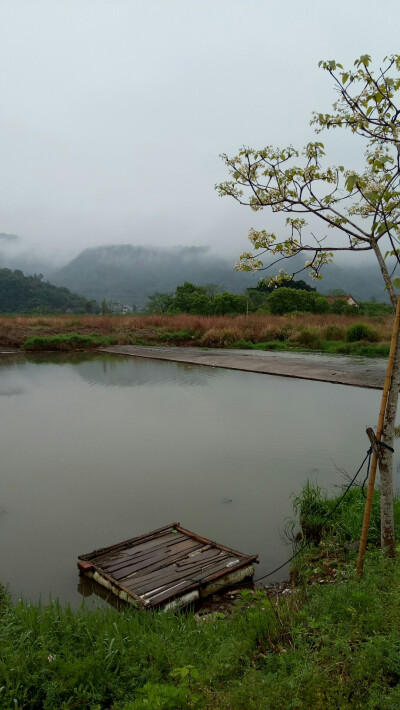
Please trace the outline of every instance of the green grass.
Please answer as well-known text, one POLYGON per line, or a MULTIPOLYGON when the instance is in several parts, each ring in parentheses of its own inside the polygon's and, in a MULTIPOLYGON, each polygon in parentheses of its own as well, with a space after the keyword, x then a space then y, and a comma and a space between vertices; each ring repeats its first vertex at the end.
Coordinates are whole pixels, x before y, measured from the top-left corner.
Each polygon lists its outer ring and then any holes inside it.
MULTIPOLYGON (((293 497, 293 505, 294 517, 288 520, 286 526, 286 532, 289 539, 293 541, 299 526, 305 540, 322 540, 327 539, 336 544, 342 546, 349 542, 360 540, 366 491, 359 486, 353 486, 347 493, 341 504, 334 510, 337 502, 337 497, 330 497, 327 491, 321 487, 315 482, 307 481, 303 486, 299 494, 293 497), (328 522, 323 526, 326 516, 330 516, 328 522)), ((374 494, 368 538, 370 544, 378 545, 380 541, 380 493, 378 488, 374 494)), ((400 530, 400 501, 397 497, 394 501, 394 518, 396 530, 400 530)), ((337 494, 342 495, 344 488, 337 494)))
MULTIPOLYGON (((340 506, 331 524, 325 528, 320 543, 306 547, 297 562, 298 586, 289 594, 271 602, 262 591, 245 591, 232 617, 216 616, 209 623, 196 621, 193 613, 147 613, 129 609, 123 612, 107 609, 71 611, 54 602, 44 606, 20 602, 14 605, 3 593, 0 606, 0 708, 58 709, 77 708, 96 710, 187 710, 193 708, 219 710, 396 710, 400 705, 400 563, 382 559, 379 550, 372 545, 367 553, 365 573, 359 582, 355 577, 355 551, 343 552, 342 543, 358 538, 364 501, 359 488, 353 488, 340 506)), ((317 486, 308 483, 293 501, 297 518, 311 522, 324 520, 336 501, 317 486)), ((375 495, 370 542, 375 543, 379 536, 379 495, 375 495)), ((396 523, 400 524, 400 502, 396 501, 395 511, 396 523)))
MULTIPOLYGON (((75 707, 124 710, 206 708, 214 710, 281 710, 285 708, 319 710, 396 709, 400 699, 400 564, 383 563, 377 551, 368 554, 365 576, 358 583, 353 576, 354 560, 340 565, 337 584, 306 583, 294 594, 279 601, 279 621, 265 595, 246 593, 237 612, 231 619, 215 618, 212 623, 196 623, 193 614, 153 614, 130 610, 123 613, 107 610, 73 612, 54 604, 43 607, 3 602, 0 636, 0 708, 24 707, 32 710, 75 707)), ((313 559, 313 569, 324 564, 313 559)))
POLYGON ((96 348, 102 345, 104 346, 113 344, 117 342, 115 336, 104 336, 97 334, 82 335, 77 333, 70 333, 51 336, 32 336, 25 341, 22 348, 28 351, 48 351, 84 349, 96 348))
POLYGON ((183 329, 178 331, 173 332, 165 331, 157 333, 157 340, 161 340, 163 342, 174 342, 178 343, 183 341, 192 340, 194 336, 194 331, 187 329, 183 329))
POLYGON ((319 352, 333 354, 339 354, 368 357, 373 358, 377 357, 381 358, 385 358, 389 356, 390 345, 385 343, 372 344, 365 341, 353 342, 342 341, 318 340, 309 342, 308 347, 303 343, 299 341, 283 340, 284 341, 277 340, 255 343, 248 341, 240 340, 232 343, 230 347, 235 349, 239 348, 254 349, 269 351, 308 352, 319 352))
POLYGON ((389 354, 390 345, 386 343, 382 343, 372 344, 365 341, 354 342, 338 341, 322 341, 321 346, 321 351, 323 352, 337 354, 354 355, 373 358, 378 357, 387 358, 389 354))
MULTIPOLYGON (((345 340, 321 339, 321 332, 315 328, 304 328, 297 332, 293 327, 287 327, 278 334, 279 338, 256 343, 246 338, 237 339, 237 332, 231 329, 208 331, 208 339, 200 338, 198 333, 190 329, 183 329, 176 331, 157 329, 153 337, 148 335, 119 333, 104 336, 97 333, 81 334, 75 332, 50 336, 31 336, 23 343, 22 348, 27 351, 60 351, 83 350, 120 343, 144 346, 162 345, 169 343, 178 345, 185 344, 189 342, 194 345, 212 347, 223 347, 235 349, 257 349, 269 351, 308 352, 320 352, 334 354, 356 355, 366 357, 388 357, 389 351, 389 344, 364 340, 352 342, 345 340)), ((363 333, 368 335, 372 331, 362 324, 357 324, 357 328, 364 327, 363 333)), ((340 335, 339 329, 332 331, 331 335, 340 335)), ((330 334, 329 329, 324 329, 330 334)))

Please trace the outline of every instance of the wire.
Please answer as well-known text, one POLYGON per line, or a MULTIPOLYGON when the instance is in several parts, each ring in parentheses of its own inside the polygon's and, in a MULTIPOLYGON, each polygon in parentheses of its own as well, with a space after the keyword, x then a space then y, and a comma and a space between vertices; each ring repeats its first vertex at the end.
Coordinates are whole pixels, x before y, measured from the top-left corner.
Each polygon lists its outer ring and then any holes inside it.
MULTIPOLYGON (((364 480, 363 487, 368 477, 369 473, 372 448, 370 448, 367 453, 359 468, 330 512, 326 517, 320 529, 323 529, 339 507, 353 485, 356 479, 368 458, 368 469, 366 479, 364 480)), ((308 540, 290 557, 284 562, 269 572, 254 580, 254 583, 259 582, 273 575, 282 569, 299 555, 308 546, 312 543, 312 540, 308 540)), ((243 582, 235 583, 230 585, 213 582, 209 583, 218 587, 227 587, 231 588, 239 586, 242 586, 243 582)), ((190 581, 198 583, 207 582, 207 578, 202 578, 198 579, 190 579, 190 581)))
MULTIPOLYGON (((370 459, 372 452, 372 448, 370 448, 356 473, 330 512, 326 517, 321 527, 323 529, 336 511, 348 493, 355 481, 358 475, 362 469, 367 459, 370 459)), ((311 544, 312 540, 308 540, 284 563, 279 566, 268 573, 254 580, 255 583, 267 578, 267 577, 271 576, 281 569, 298 556, 307 546, 311 544)))
POLYGON ((371 460, 371 456, 370 456, 368 461, 367 472, 361 487, 363 497, 366 499, 365 486, 366 483, 369 477, 370 467, 371 460))

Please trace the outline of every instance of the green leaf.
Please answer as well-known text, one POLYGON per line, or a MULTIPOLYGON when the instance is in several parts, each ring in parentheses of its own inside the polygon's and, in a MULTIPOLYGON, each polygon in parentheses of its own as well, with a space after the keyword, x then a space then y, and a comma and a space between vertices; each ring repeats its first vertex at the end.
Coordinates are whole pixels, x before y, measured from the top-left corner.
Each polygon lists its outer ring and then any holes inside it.
POLYGON ((370 55, 366 54, 361 56, 359 61, 367 68, 370 63, 371 59, 370 55))
POLYGON ((342 82, 344 85, 347 81, 349 77, 349 74, 348 73, 344 73, 342 76, 342 82))
POLYGON ((392 279, 392 284, 395 288, 400 289, 400 278, 398 277, 394 277, 396 278, 392 279))
POLYGON ((351 192, 356 184, 358 179, 358 176, 356 175, 349 175, 346 180, 346 187, 349 193, 350 192, 351 192))

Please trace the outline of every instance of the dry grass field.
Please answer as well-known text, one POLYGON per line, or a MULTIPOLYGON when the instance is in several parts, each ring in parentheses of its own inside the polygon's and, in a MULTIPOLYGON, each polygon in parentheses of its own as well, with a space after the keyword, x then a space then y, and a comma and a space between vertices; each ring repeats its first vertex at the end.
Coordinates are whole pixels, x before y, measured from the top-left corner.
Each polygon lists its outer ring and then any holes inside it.
POLYGON ((0 347, 18 349, 30 338, 68 335, 74 333, 83 336, 94 334, 107 338, 112 338, 115 343, 133 343, 142 344, 151 343, 167 345, 172 344, 214 347, 228 346, 240 342, 253 344, 284 341, 306 347, 322 341, 344 341, 349 327, 360 322, 366 324, 375 335, 375 342, 386 343, 390 340, 393 319, 391 315, 375 316, 349 315, 335 315, 331 314, 317 315, 312 314, 279 316, 254 314, 233 316, 163 315, 81 315, 77 316, 69 314, 53 316, 0 316, 0 347))

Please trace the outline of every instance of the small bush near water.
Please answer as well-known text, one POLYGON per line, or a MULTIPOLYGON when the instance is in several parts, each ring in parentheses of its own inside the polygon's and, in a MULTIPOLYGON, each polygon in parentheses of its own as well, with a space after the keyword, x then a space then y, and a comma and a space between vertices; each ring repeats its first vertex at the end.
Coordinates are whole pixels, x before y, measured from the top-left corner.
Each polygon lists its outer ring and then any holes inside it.
POLYGON ((98 334, 82 335, 74 332, 72 333, 50 336, 34 336, 27 339, 23 345, 23 349, 30 351, 59 350, 64 351, 69 350, 95 348, 101 345, 109 345, 115 343, 116 339, 110 336, 106 337, 98 334))
POLYGON ((209 330, 202 336, 201 341, 201 345, 208 347, 213 347, 217 348, 226 347, 231 345, 237 342, 240 338, 240 334, 238 330, 234 328, 226 328, 222 329, 214 328, 209 330))
MULTIPOLYGON (((325 489, 321 488, 318 484, 307 481, 299 494, 293 498, 293 509, 296 517, 288 522, 286 530, 291 540, 298 521, 300 525, 301 533, 305 541, 319 543, 323 537, 333 537, 338 544, 342 545, 360 539, 365 499, 362 488, 358 486, 352 487, 347 493, 340 506, 332 513, 333 509, 336 505, 337 499, 330 497, 325 489), (331 516, 325 526, 323 526, 328 516, 331 516)), ((370 543, 378 545, 380 541, 380 494, 378 489, 374 495, 368 538, 370 543)), ((400 500, 395 499, 394 512, 396 528, 400 528, 400 500)))
POLYGON ((333 341, 344 340, 346 331, 344 327, 339 325, 327 325, 323 330, 323 338, 329 341, 333 341))
POLYGON ((369 326, 363 323, 356 323, 349 327, 346 332, 346 341, 351 342, 361 341, 378 342, 379 340, 379 333, 373 329, 369 326))

